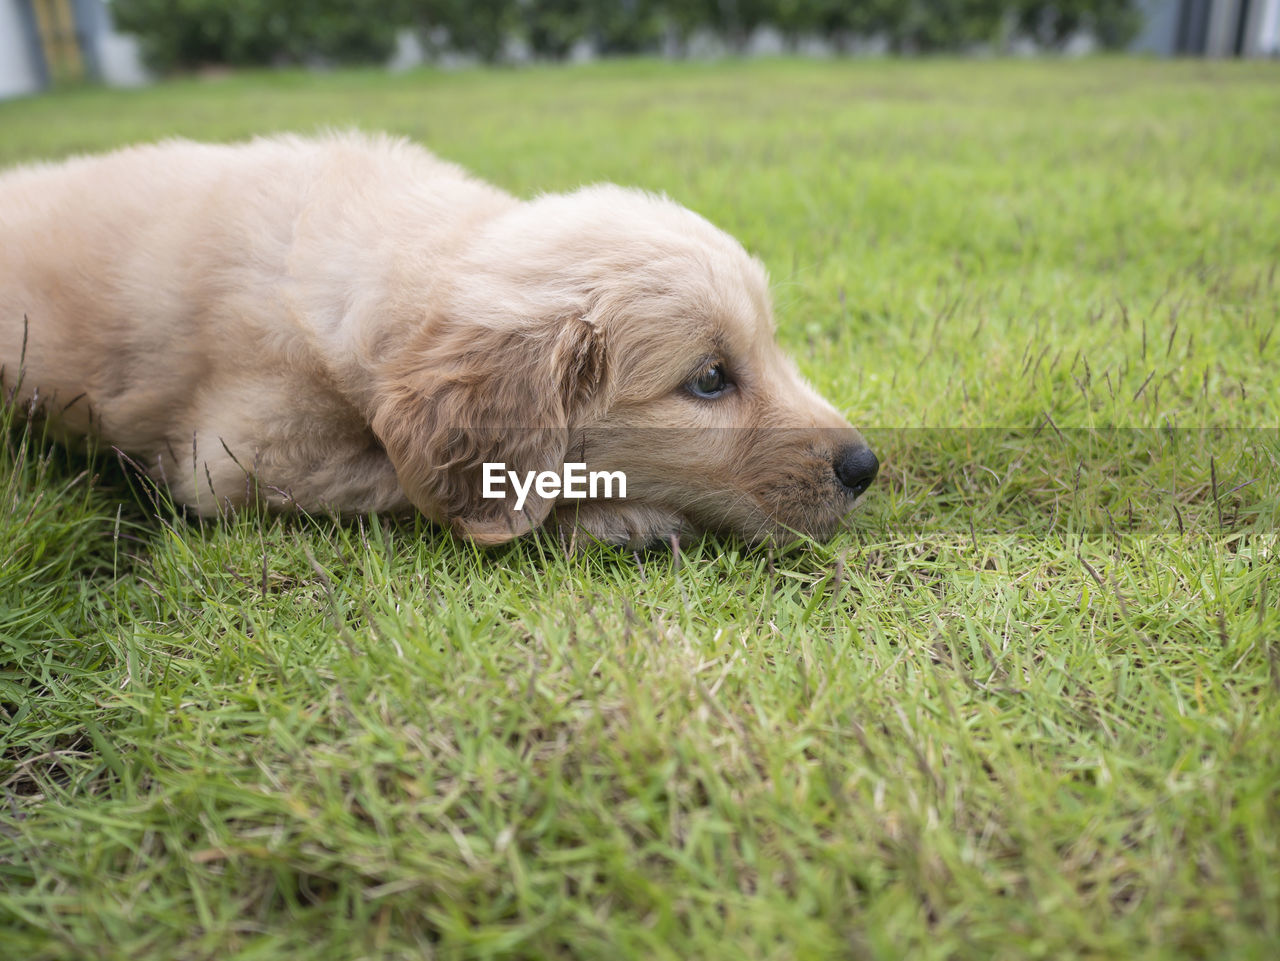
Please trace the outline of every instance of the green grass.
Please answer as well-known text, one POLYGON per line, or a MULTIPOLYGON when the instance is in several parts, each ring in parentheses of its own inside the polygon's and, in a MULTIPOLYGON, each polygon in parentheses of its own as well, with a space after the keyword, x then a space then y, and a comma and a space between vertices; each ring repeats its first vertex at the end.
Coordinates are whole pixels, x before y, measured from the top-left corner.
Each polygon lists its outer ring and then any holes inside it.
POLYGON ((865 427, 886 468, 849 533, 783 556, 714 540, 640 557, 597 550, 569 558, 547 539, 485 554, 411 521, 253 518, 190 524, 150 504, 109 457, 86 461, 11 425, 0 448, 0 933, 8 958, 1070 958, 1273 958, 1280 947, 1280 337, 1273 336, 1280 310, 1280 68, 1273 64, 1102 62, 621 63, 580 69, 410 74, 253 75, 125 93, 86 90, 0 105, 0 164, 176 134, 212 139, 350 125, 403 132, 520 194, 608 179, 665 191, 737 234, 772 270, 781 339, 821 390, 865 427))

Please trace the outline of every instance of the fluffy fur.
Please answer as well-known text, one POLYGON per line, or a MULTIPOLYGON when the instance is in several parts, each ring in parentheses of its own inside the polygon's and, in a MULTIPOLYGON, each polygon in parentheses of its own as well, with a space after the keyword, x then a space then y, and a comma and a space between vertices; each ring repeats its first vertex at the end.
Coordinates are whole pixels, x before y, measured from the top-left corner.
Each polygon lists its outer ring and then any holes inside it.
POLYGON ((828 536, 858 494, 836 476, 841 452, 866 449, 858 433, 805 383, 775 345, 765 271, 733 239, 671 200, 609 185, 522 202, 405 141, 347 135, 318 139, 276 137, 228 147, 172 141, 0 175, 0 365, 4 395, 45 413, 64 435, 93 435, 131 455, 187 505, 209 513, 257 500, 285 509, 391 512, 412 507, 482 544, 504 542, 552 519, 608 541, 637 544, 705 528, 757 539, 784 532, 828 536), (628 500, 551 503, 532 495, 524 508, 480 497, 482 462, 503 460, 511 470, 559 470, 566 459, 628 474, 628 500), (715 399, 695 396, 687 386, 710 361, 722 363, 733 384, 715 399))

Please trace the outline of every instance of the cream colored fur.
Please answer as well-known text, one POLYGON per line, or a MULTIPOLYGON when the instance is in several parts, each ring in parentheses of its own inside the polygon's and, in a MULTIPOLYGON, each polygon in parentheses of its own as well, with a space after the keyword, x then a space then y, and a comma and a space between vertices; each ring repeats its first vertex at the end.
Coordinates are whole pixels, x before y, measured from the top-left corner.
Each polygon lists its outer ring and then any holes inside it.
POLYGON ((732 238, 670 200, 606 185, 522 202, 407 142, 358 134, 313 139, 274 137, 228 147, 174 141, 8 172, 0 178, 0 392, 46 415, 64 435, 94 434, 137 460, 182 503, 212 513, 260 499, 277 508, 386 512, 412 508, 483 543, 502 542, 554 517, 609 541, 638 543, 702 528, 726 529, 754 539, 784 530, 826 535, 853 504, 832 478, 833 451, 860 440, 845 419, 806 385, 774 344, 765 272, 732 238), (523 512, 479 497, 481 462, 500 459, 513 469, 557 469, 577 451, 593 469, 625 470, 629 500, 550 504, 533 497, 523 512), (707 358, 721 358, 734 374, 735 388, 714 401, 693 397, 684 386, 707 358))

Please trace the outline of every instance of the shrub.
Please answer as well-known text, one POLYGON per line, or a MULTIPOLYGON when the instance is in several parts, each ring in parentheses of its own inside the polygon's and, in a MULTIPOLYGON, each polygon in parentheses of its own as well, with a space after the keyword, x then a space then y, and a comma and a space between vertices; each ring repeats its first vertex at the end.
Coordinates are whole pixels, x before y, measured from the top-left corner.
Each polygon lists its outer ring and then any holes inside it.
POLYGON ((395 46, 396 18, 370 16, 368 5, 357 0, 302 0, 289 4, 268 0, 114 0, 110 7, 117 28, 137 35, 146 61, 155 70, 166 72, 212 64, 263 65, 321 59, 340 63, 383 62, 395 46))
POLYGON ((243 65, 303 62, 318 59, 336 62, 384 62, 391 52, 399 26, 414 26, 433 48, 437 36, 448 35, 447 46, 490 63, 502 58, 509 37, 523 33, 536 56, 562 60, 580 39, 590 39, 603 55, 657 51, 666 35, 682 50, 693 32, 703 27, 721 35, 733 50, 744 51, 754 30, 767 23, 777 27, 793 46, 805 33, 821 35, 845 52, 857 38, 884 37, 895 52, 955 51, 1005 41, 1013 31, 1051 49, 1063 47, 1077 31, 1090 31, 1105 48, 1125 47, 1142 23, 1135 0, 755 0, 296 0, 113 0, 112 9, 119 28, 138 34, 149 64, 161 71, 217 64, 243 65))
POLYGON ((486 63, 494 63, 502 58, 508 37, 517 29, 519 16, 516 0, 403 0, 402 5, 408 19, 426 39, 429 47, 434 45, 433 32, 442 27, 448 34, 448 46, 460 52, 473 54, 486 63))
POLYGON ((622 2, 615 0, 593 0, 589 5, 592 10, 591 32, 600 50, 605 55, 653 52, 660 48, 664 27, 658 4, 653 0, 629 0, 622 2))
POLYGON ((579 39, 586 36, 590 25, 589 7, 591 0, 527 0, 522 6, 521 12, 526 35, 533 52, 538 56, 557 60, 565 58, 579 39))
POLYGON ((1089 30, 1103 48, 1110 49, 1123 48, 1131 41, 1141 27, 1142 15, 1132 0, 1027 0, 1022 0, 1017 6, 1017 26, 1044 48, 1062 48, 1078 30, 1089 30))

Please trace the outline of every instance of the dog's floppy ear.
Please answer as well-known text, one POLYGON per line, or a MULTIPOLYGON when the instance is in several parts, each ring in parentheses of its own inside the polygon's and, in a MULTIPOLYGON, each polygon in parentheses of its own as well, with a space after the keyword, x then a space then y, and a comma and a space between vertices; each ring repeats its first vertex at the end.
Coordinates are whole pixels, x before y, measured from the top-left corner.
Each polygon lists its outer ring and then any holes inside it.
POLYGON ((531 324, 485 327, 444 323, 433 325, 400 357, 383 386, 370 424, 393 462, 402 489, 419 511, 483 545, 498 544, 527 533, 545 520, 554 505, 531 488, 520 511, 515 510, 516 495, 506 473, 513 470, 523 483, 529 472, 562 471, 571 426, 599 391, 605 368, 602 331, 581 316, 531 324), (484 498, 484 463, 502 463, 506 497, 499 499, 484 498))

